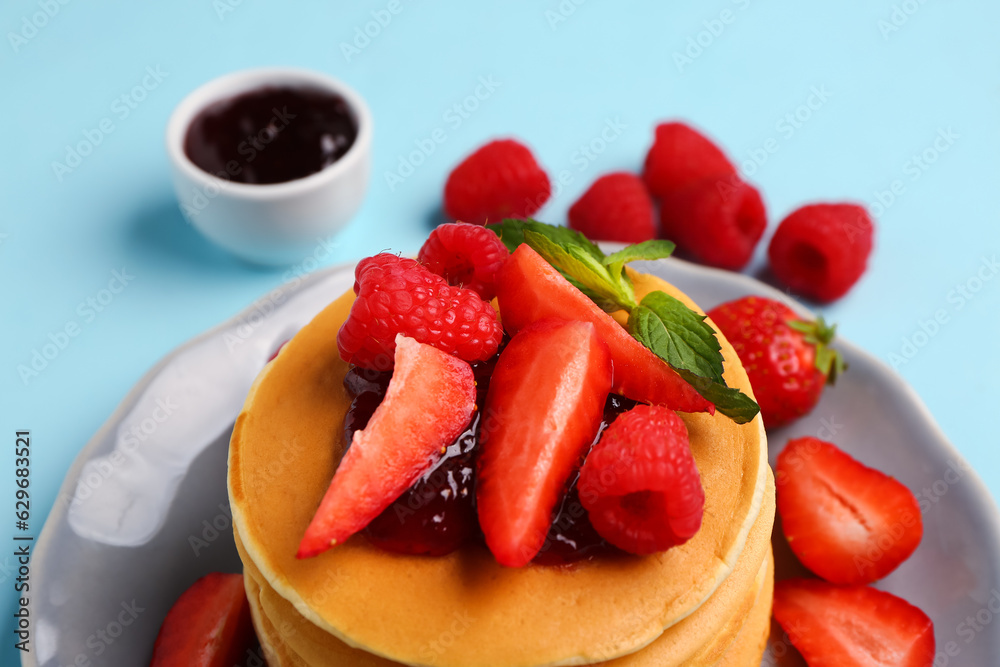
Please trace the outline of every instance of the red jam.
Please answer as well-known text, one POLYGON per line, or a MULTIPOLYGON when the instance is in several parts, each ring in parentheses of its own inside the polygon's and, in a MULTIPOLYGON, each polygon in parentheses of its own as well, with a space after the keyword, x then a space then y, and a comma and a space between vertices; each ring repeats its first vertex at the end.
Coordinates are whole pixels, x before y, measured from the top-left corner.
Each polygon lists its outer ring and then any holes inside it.
POLYGON ((199 169, 224 179, 250 184, 270 184, 290 181, 316 173, 340 159, 355 141, 358 131, 357 122, 348 104, 340 95, 316 88, 296 87, 263 87, 210 105, 201 111, 190 123, 184 141, 184 153, 199 169))
MULTIPOLYGON (((438 556, 452 552, 470 540, 482 540, 475 507, 475 472, 478 440, 479 410, 468 428, 448 448, 441 461, 364 529, 365 536, 379 548, 398 553, 438 556)), ((591 524, 577 494, 577 474, 572 479, 562 503, 556 508, 546 544, 533 562, 544 565, 562 565, 619 551, 602 539, 591 524)), ((345 377, 344 385, 354 398, 345 419, 345 439, 349 444, 354 432, 364 428, 384 396, 391 374, 352 368, 345 377)), ((477 404, 482 407, 496 361, 496 357, 488 361, 473 365, 477 383, 477 404)), ((612 394, 606 403, 603 420, 595 442, 603 431, 617 416, 636 404, 628 399, 612 394)))

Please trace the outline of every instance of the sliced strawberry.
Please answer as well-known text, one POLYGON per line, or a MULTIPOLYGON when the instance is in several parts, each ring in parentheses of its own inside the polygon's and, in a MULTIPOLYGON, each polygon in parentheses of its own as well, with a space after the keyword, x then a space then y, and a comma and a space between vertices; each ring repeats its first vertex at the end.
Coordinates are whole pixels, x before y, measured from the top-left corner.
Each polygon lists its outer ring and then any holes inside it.
POLYGON ((242 574, 211 573, 198 580, 181 595, 171 608, 163 622, 155 643, 150 667, 230 667, 241 662, 256 641, 242 574))
POLYGON ((365 527, 434 465, 448 446, 468 425, 475 409, 475 380, 470 364, 430 346, 398 334, 395 342, 394 369, 385 397, 364 429, 356 432, 299 547, 298 558, 312 557, 344 541, 365 527))
POLYGON ((881 472, 865 466, 832 444, 809 436, 790 441, 778 458, 776 467, 777 505, 789 545, 802 563, 816 574, 831 582, 839 584, 864 584, 879 580, 894 570, 913 553, 922 538, 923 530, 919 505, 912 492, 901 483, 881 472))
POLYGON ((502 566, 519 567, 529 563, 542 548, 552 520, 553 510, 566 488, 566 483, 598 432, 611 383, 612 367, 608 351, 592 323, 551 320, 539 321, 516 334, 501 354, 491 380, 480 428, 480 452, 477 487, 478 518, 489 548, 502 566))
POLYGON ((613 391, 637 401, 661 405, 684 412, 714 412, 715 408, 665 363, 635 339, 618 323, 564 277, 529 246, 522 244, 509 258, 499 273, 497 293, 502 322, 508 333, 514 333, 534 322, 547 318, 591 322, 609 349, 614 363, 613 391))
POLYGON ((775 583, 773 615, 810 667, 930 667, 934 664, 935 646, 933 623, 920 609, 889 593, 866 586, 839 587, 819 580, 803 579, 791 579, 775 583))

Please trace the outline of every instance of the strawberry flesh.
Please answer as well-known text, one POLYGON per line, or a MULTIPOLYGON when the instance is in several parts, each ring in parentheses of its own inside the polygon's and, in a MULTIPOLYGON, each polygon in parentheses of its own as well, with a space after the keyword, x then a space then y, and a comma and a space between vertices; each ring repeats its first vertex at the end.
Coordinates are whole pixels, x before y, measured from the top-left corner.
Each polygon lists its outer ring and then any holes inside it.
POLYGON ((935 646, 933 623, 920 609, 889 593, 866 586, 839 587, 826 582, 809 579, 790 579, 776 583, 774 597, 774 616, 810 667, 930 667, 934 664, 935 646))
POLYGON ((468 426, 475 409, 475 380, 470 364, 433 347, 399 335, 396 344, 393 375, 383 399, 364 429, 356 432, 335 473, 328 489, 300 544, 298 558, 312 557, 344 541, 364 528, 433 466, 459 434, 468 426))
POLYGON ((660 405, 683 412, 714 412, 715 406, 705 399, 664 362, 630 335, 628 331, 572 284, 530 247, 522 243, 511 255, 499 273, 497 295, 502 323, 508 333, 515 333, 530 324, 546 318, 592 323, 601 339, 607 345, 614 363, 613 391, 636 401, 660 405))
POLYGON ((537 322, 516 334, 501 354, 493 374, 480 427, 480 451, 477 486, 478 518, 488 546, 501 566, 518 567, 528 564, 543 548, 556 505, 562 499, 569 480, 599 430, 611 382, 613 362, 593 323, 550 319, 537 322))
POLYGON ((778 458, 776 467, 777 505, 789 545, 804 566, 828 581, 838 584, 866 584, 885 577, 910 556, 921 541, 923 530, 919 505, 912 492, 901 483, 881 472, 865 466, 832 444, 809 436, 790 441, 778 458))
POLYGON ((198 580, 180 596, 171 608, 163 622, 155 643, 150 667, 230 667, 241 662, 254 647, 256 641, 242 574, 211 573, 198 580))

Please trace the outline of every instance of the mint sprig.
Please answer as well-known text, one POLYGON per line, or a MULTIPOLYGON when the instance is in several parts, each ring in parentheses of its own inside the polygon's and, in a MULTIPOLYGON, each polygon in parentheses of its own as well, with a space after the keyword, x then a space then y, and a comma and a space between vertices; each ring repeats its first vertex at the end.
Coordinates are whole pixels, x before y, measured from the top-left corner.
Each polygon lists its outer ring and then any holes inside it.
POLYGON ((717 382, 723 382, 723 361, 720 344, 713 330, 705 321, 705 317, 689 308, 679 300, 661 291, 648 293, 639 306, 630 311, 628 326, 630 333, 670 365, 678 369, 684 369, 717 382))
POLYGON ((758 404, 738 390, 727 386, 723 377, 723 356, 714 331, 702 315, 692 310, 675 298, 661 291, 650 292, 637 304, 633 284, 625 266, 632 261, 653 260, 670 256, 675 248, 672 242, 654 240, 632 245, 607 256, 591 241, 575 230, 531 220, 508 219, 489 226, 512 252, 525 242, 606 312, 627 311, 629 333, 675 370, 705 398, 713 403, 719 411, 739 423, 749 422, 759 411, 758 404))

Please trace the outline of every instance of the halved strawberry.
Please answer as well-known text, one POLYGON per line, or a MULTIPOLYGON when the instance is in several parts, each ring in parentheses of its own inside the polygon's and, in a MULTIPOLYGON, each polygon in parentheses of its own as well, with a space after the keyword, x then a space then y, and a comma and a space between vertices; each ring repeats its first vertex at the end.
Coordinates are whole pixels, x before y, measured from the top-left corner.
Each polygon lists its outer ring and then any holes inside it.
POLYGON ((481 422, 477 493, 478 518, 489 548, 502 566, 519 567, 528 564, 542 548, 552 520, 553 509, 565 491, 568 480, 597 434, 611 385, 612 365, 608 350, 591 323, 548 319, 530 325, 515 335, 500 355, 492 377, 481 422))
POLYGON ((198 580, 181 595, 171 608, 163 622, 155 643, 150 667, 230 667, 241 662, 256 641, 242 574, 211 573, 198 580))
POLYGON ((547 318, 558 318, 570 321, 585 321, 593 324, 599 336, 607 345, 614 363, 613 391, 640 402, 663 405, 671 409, 686 412, 714 412, 715 408, 664 362, 630 335, 622 326, 571 283, 529 246, 522 244, 512 254, 498 274, 497 295, 502 323, 508 333, 515 333, 531 323, 547 318))
POLYGON ((935 657, 935 641, 932 621, 920 609, 889 593, 866 586, 839 587, 819 580, 803 579, 791 579, 775 583, 773 614, 810 667, 931 667, 935 657))
POLYGON ((344 541, 365 527, 405 491, 438 460, 446 448, 468 425, 475 409, 475 379, 469 364, 434 347, 397 334, 393 374, 384 398, 364 429, 356 432, 334 475, 330 485, 300 544, 297 556, 303 558, 312 557, 344 541))
POLYGON ((802 437, 789 442, 778 458, 776 467, 777 505, 789 545, 802 563, 816 574, 831 582, 839 584, 861 584, 873 582, 889 574, 911 555, 921 541, 923 529, 919 505, 912 492, 900 482, 859 462, 832 444, 810 437, 802 437))

